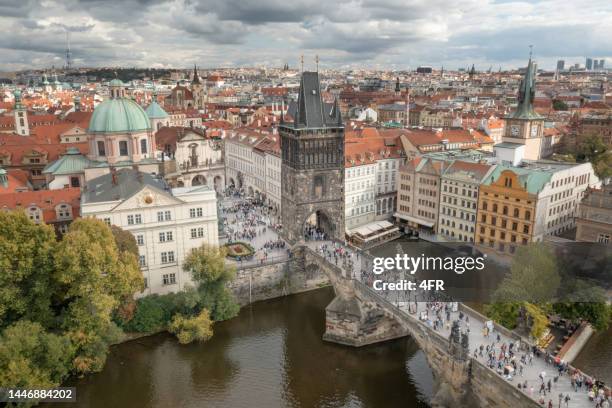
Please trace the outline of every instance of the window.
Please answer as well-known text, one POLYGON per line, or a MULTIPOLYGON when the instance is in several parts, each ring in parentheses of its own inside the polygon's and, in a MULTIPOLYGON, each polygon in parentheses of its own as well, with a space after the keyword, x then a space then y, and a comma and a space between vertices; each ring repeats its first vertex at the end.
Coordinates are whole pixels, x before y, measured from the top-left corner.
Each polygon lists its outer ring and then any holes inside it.
POLYGON ((171 231, 167 231, 169 232, 160 232, 159 235, 159 241, 162 242, 169 242, 173 240, 173 232, 171 231))
POLYGON ((203 212, 202 208, 191 208, 190 211, 190 217, 193 218, 197 217, 201 217, 203 216, 203 212))
POLYGON ((128 145, 127 141, 119 141, 119 155, 122 156, 128 156, 128 145))
POLYGON ((497 204, 493 204, 493 208, 492 210, 493 212, 497 212, 498 210, 498 206, 497 204))
POLYGON ((143 267, 146 266, 146 259, 145 255, 139 255, 139 266, 143 267))
POLYGON ((597 242, 606 244, 611 242, 610 241, 611 235, 609 234, 599 234, 597 242))
POLYGON ((141 139, 140 142, 140 146, 141 154, 146 154, 147 152, 147 140, 145 139, 141 139))
POLYGON ((514 217, 518 218, 519 216, 519 209, 517 208, 515 208, 513 214, 514 217))
POLYGON ((525 220, 530 220, 530 211, 526 211, 525 214, 525 220))
POLYGON ((523 233, 528 234, 529 232, 529 227, 528 225, 524 225, 523 229, 523 233))
POLYGON ((164 274, 162 277, 163 285, 168 285, 177 283, 176 282, 176 275, 173 273, 169 274, 164 274))
POLYGON ((167 221, 171 220, 171 212, 170 210, 166 210, 165 212, 164 210, 164 219, 167 221))
POLYGON ((161 263, 163 264, 175 262, 174 251, 169 251, 165 252, 161 252, 161 263))
POLYGON ((200 238, 204 237, 204 228, 202 227, 198 227, 200 228, 193 228, 190 230, 191 238, 193 239, 200 238))
POLYGON ((137 245, 141 246, 144 245, 144 236, 142 234, 138 234, 137 236, 136 234, 136 239, 137 245))
POLYGON ((97 143, 98 155, 101 156, 105 156, 105 145, 104 141, 98 141, 97 143))
POLYGON ((70 177, 70 183, 71 187, 80 187, 80 181, 79 177, 70 177))
POLYGON ((127 218, 128 225, 141 224, 142 224, 142 218, 141 214, 138 214, 134 215, 128 215, 127 218))
POLYGON ((157 218, 158 222, 162 222, 164 219, 163 213, 164 212, 161 211, 157 212, 157 218))
POLYGON ((106 216, 103 220, 106 224, 110 226, 111 224, 111 219, 107 217, 106 216))

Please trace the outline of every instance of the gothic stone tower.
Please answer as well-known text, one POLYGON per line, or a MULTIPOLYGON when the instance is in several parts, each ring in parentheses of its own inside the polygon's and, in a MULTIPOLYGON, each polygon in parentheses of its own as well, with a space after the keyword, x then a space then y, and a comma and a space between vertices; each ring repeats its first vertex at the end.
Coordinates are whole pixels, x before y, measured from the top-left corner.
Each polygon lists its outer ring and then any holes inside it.
POLYGON ((303 72, 301 80, 297 108, 294 113, 294 123, 284 123, 282 116, 279 128, 282 161, 281 172, 281 215, 284 238, 291 244, 303 239, 306 222, 314 224, 332 238, 344 240, 344 127, 337 100, 332 104, 327 104, 322 101, 318 72, 303 72))

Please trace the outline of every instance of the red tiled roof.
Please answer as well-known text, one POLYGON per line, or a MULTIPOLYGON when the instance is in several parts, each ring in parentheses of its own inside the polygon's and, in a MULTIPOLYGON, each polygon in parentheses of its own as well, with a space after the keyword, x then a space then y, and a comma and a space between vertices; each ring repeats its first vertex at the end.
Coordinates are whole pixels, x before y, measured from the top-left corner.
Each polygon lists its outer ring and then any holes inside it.
POLYGON ((43 211, 43 220, 47 223, 56 221, 57 215, 55 207, 60 204, 67 204, 71 206, 73 218, 78 217, 80 212, 80 188, 68 188, 57 190, 45 190, 21 192, 17 192, 0 194, 0 209, 7 209, 11 210, 18 209, 25 209, 31 206, 37 206, 43 211))

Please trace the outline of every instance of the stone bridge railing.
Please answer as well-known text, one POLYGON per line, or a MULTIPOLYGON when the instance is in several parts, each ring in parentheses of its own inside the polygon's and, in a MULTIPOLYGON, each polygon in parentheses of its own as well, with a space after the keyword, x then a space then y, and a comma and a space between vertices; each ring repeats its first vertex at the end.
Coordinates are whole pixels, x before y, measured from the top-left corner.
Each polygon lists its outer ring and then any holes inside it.
MULTIPOLYGON (((431 406, 441 407, 470 406, 513 408, 520 407, 534 408, 540 406, 535 400, 513 386, 484 364, 470 356, 469 349, 434 330, 416 316, 406 312, 357 279, 353 279, 352 274, 337 266, 311 248, 303 247, 304 268, 320 268, 329 278, 334 287, 336 297, 326 309, 326 329, 324 340, 357 347, 411 335, 424 353, 435 375, 438 389, 431 406)), ((508 330, 507 335, 518 342, 522 339, 508 330)), ((465 312, 477 318, 467 306, 461 306, 465 312)), ((371 256, 362 252, 363 261, 367 262, 371 256)))

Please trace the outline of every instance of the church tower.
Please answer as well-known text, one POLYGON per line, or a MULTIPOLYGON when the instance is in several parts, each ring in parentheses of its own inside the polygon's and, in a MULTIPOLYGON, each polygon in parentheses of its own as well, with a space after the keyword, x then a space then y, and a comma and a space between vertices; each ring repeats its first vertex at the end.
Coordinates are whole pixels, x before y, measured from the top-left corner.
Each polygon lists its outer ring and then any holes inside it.
POLYGON ((281 170, 281 203, 282 234, 286 240, 292 244, 304 239, 304 232, 315 227, 329 238, 344 240, 344 127, 337 100, 332 104, 327 104, 322 101, 318 72, 303 72, 300 85, 297 107, 293 114, 294 123, 285 123, 282 116, 279 128, 282 163, 281 170))
POLYGON ((30 134, 29 125, 27 115, 27 109, 23 105, 21 99, 21 90, 16 90, 14 94, 15 100, 14 110, 15 130, 16 133, 22 136, 29 136, 30 134))
POLYGON ((194 63, 193 78, 191 84, 191 90, 193 95, 194 103, 196 109, 204 109, 207 98, 206 90, 203 84, 198 75, 197 68, 194 63))
POLYGON ((520 84, 518 96, 518 105, 516 111, 504 118, 505 122, 505 130, 502 139, 503 142, 525 145, 524 159, 537 160, 541 158, 541 152, 543 145, 544 118, 534 111, 533 102, 535 95, 535 79, 536 71, 535 66, 530 56, 525 75, 520 84))

